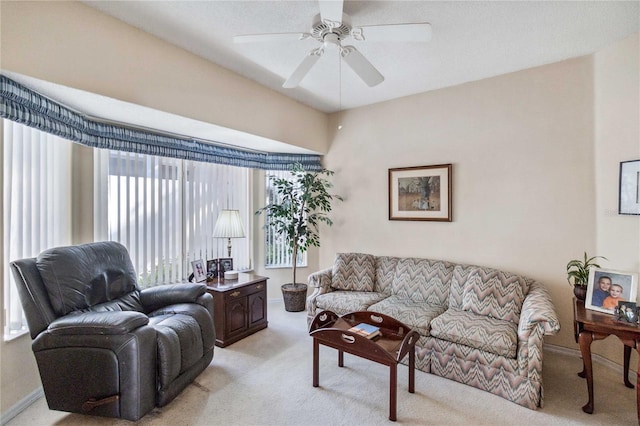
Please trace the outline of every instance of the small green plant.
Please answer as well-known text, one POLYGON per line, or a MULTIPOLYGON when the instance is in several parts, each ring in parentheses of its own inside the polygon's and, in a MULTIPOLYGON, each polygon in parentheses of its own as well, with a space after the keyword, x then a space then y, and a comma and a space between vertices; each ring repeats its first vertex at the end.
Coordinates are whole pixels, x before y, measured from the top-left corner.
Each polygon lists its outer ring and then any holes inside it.
POLYGON ((588 257, 585 251, 583 259, 578 259, 572 260, 567 263, 567 280, 571 286, 586 286, 589 278, 589 270, 593 267, 600 268, 600 265, 596 263, 597 259, 609 260, 605 257, 601 256, 595 256, 588 258, 588 257))
POLYGON ((276 233, 283 237, 293 260, 293 280, 292 284, 296 285, 297 257, 299 252, 304 252, 311 246, 319 247, 319 226, 321 222, 331 226, 332 222, 328 215, 332 208, 331 202, 335 199, 342 201, 342 197, 329 193, 329 189, 333 186, 324 176, 331 176, 335 172, 325 169, 314 172, 305 171, 301 164, 295 164, 291 170, 291 179, 270 177, 272 185, 277 195, 274 201, 257 211, 256 215, 266 213, 267 219, 265 227, 273 227, 276 233))

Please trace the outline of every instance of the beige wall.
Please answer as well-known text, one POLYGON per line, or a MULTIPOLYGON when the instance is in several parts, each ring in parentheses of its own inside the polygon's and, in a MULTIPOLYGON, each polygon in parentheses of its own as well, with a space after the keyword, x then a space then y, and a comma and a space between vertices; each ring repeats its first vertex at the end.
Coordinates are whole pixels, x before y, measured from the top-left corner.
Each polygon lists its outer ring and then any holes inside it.
MULTIPOLYGON (((565 276, 565 263, 585 251, 609 256, 612 269, 639 270, 640 228, 638 217, 617 216, 617 171, 619 161, 640 158, 638 112, 638 35, 590 56, 336 114, 330 117, 309 108, 77 3, 55 2, 2 2, 1 6, 1 68, 57 83, 328 153, 324 164, 335 171, 336 192, 346 197, 346 202, 336 204, 335 227, 323 229, 323 248, 311 253, 309 267, 300 272, 303 277, 330 264, 336 251, 355 251, 403 256, 421 256, 492 266, 531 276, 547 284, 564 327, 559 335, 546 339, 550 343, 576 349, 572 334, 571 291, 565 276), (453 223, 387 221, 387 172, 388 168, 443 163, 454 163, 453 223), (339 122, 344 129, 334 130, 339 122)), ((10 343, 0 342, 0 411, 4 413, 40 385, 27 336, 10 343)), ((289 271, 256 268, 256 272, 269 276, 269 298, 279 298, 279 285, 288 281, 289 271)), ((89 180, 73 192, 82 212, 90 211, 89 180)), ((86 241, 93 225, 88 221, 74 225, 75 241, 86 241)), ((619 361, 620 344, 612 340, 608 353, 601 341, 598 350, 619 361)), ((261 206, 263 181, 256 178, 254 203, 261 206)), ((74 161, 87 165, 87 152, 74 151, 74 161)), ((257 234, 255 259, 263 258, 257 234)), ((80 167, 81 176, 91 176, 90 167, 80 167)), ((260 217, 253 224, 259 230, 260 217)))
MULTIPOLYGON (((617 216, 617 170, 619 161, 638 158, 638 35, 598 54, 379 104, 332 115, 332 126, 343 125, 336 133, 324 164, 338 175, 336 190, 347 198, 337 206, 334 226, 323 231, 323 246, 320 252, 320 267, 330 265, 336 252, 355 251, 384 255, 427 257, 495 267, 527 275, 544 283, 549 290, 561 319, 562 329, 559 335, 545 339, 549 343, 576 349, 572 323, 572 290, 566 281, 566 262, 586 252, 606 255, 622 270, 638 271, 638 217, 617 216), (453 223, 388 221, 388 168, 453 163, 453 223)), ((607 356, 619 360, 621 343, 607 341, 614 349, 607 356)), ((595 344, 593 349, 603 350, 605 345, 595 344)))
POLYGON ((326 115, 163 41, 77 2, 23 2, 1 1, 1 36, 0 65, 2 69, 89 92, 272 139, 323 153, 328 149, 326 115))
MULTIPOLYGON (((595 205, 596 225, 595 234, 596 244, 593 254, 605 256, 609 260, 600 262, 603 268, 623 271, 640 272, 640 216, 617 215, 618 205, 619 162, 640 159, 640 61, 639 34, 635 35, 600 51, 594 55, 594 66, 595 158, 594 175, 596 196, 595 205)), ((592 345, 593 350, 620 362, 620 344, 615 337, 610 337, 602 341, 596 342, 592 345)), ((631 366, 636 365, 635 354, 631 366)))

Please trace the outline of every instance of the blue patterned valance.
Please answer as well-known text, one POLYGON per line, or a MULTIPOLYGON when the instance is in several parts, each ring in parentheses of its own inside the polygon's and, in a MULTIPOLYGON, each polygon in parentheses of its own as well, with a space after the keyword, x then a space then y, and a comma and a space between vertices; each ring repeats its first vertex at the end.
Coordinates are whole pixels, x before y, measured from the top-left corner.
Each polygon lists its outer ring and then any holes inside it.
POLYGON ((0 116, 90 147, 138 153, 243 167, 271 170, 289 170, 292 164, 300 163, 307 169, 313 171, 321 169, 321 156, 315 155, 254 152, 204 142, 196 140, 168 136, 157 133, 98 122, 61 105, 3 75, 0 75, 0 116))

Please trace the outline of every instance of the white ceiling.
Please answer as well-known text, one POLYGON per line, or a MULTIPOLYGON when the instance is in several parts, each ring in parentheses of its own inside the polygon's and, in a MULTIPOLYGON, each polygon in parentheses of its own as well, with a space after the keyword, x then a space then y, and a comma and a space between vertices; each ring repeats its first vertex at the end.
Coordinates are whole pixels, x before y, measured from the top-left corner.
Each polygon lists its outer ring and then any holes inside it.
POLYGON ((309 32, 313 17, 320 11, 317 0, 303 1, 88 1, 84 3, 294 99, 324 112, 330 112, 357 107, 498 75, 589 54, 640 30, 640 1, 345 1, 344 12, 350 15, 354 26, 367 25, 429 22, 432 26, 433 38, 429 43, 361 42, 348 38, 346 44, 354 44, 385 77, 385 82, 372 88, 368 87, 346 66, 341 66, 337 53, 325 54, 296 89, 283 89, 282 84, 309 51, 320 44, 314 40, 241 44, 233 44, 233 35, 282 32, 309 32))

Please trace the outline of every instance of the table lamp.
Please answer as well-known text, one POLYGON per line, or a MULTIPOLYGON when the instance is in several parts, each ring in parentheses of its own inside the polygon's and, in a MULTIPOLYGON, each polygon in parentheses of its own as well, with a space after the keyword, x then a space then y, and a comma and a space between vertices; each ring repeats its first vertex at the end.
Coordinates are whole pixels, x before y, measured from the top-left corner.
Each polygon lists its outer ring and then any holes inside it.
POLYGON ((227 247, 228 251, 228 257, 231 257, 231 238, 244 238, 245 236, 239 212, 239 210, 222 210, 219 215, 212 235, 216 238, 228 238, 228 243, 227 247))

